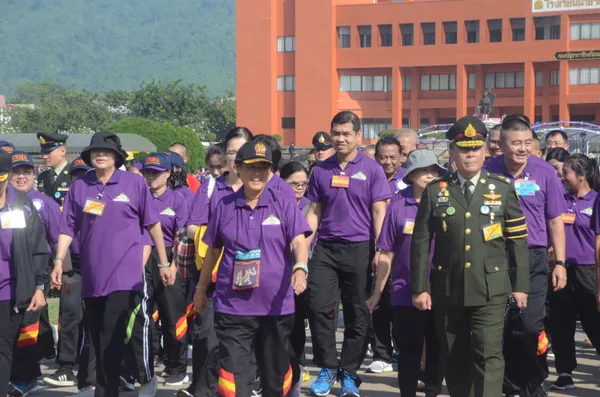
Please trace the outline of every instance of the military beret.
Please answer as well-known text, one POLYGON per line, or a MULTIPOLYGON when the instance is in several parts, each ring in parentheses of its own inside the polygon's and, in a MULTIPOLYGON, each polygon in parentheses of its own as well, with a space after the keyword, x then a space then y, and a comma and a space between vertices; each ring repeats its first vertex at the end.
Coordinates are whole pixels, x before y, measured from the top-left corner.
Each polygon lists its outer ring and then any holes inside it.
POLYGON ((486 138, 488 133, 486 125, 479 118, 472 116, 467 116, 458 120, 446 133, 446 138, 454 143, 461 148, 478 148, 482 147, 486 138))

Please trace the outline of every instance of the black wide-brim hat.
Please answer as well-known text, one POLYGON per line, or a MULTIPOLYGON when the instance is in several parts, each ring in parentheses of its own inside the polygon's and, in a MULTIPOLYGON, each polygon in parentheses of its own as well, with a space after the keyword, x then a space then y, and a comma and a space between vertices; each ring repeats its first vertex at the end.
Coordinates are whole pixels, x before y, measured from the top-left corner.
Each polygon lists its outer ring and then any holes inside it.
POLYGON ((125 155, 122 148, 120 138, 116 134, 108 132, 97 132, 92 137, 90 143, 81 153, 81 157, 88 166, 93 167, 90 157, 91 150, 96 149, 107 149, 116 153, 117 157, 115 164, 115 168, 118 168, 125 164, 125 155))

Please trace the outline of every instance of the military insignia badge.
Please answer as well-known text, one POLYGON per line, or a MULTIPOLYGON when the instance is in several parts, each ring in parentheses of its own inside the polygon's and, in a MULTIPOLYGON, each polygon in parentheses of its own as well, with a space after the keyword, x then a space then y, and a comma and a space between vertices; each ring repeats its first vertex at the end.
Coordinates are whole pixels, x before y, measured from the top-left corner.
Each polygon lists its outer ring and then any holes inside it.
POLYGON ((453 207, 449 207, 448 209, 447 207, 446 213, 449 215, 454 215, 455 213, 455 208, 453 207))
POLYGON ((476 132, 477 133, 475 129, 472 125, 470 122, 464 132, 465 137, 471 138, 476 136, 476 132))
POLYGON ((256 156, 265 157, 266 153, 266 147, 263 143, 259 142, 255 144, 255 150, 256 156))
POLYGON ((483 197, 493 201, 498 201, 496 200, 502 197, 502 195, 494 193, 495 192, 491 192, 488 194, 483 194, 483 197))
POLYGON ((325 139, 323 135, 321 134, 318 139, 318 142, 321 144, 325 143, 325 139))
POLYGON ((42 144, 43 145, 47 143, 45 139, 43 138, 45 137, 40 136, 39 139, 40 144, 42 144))

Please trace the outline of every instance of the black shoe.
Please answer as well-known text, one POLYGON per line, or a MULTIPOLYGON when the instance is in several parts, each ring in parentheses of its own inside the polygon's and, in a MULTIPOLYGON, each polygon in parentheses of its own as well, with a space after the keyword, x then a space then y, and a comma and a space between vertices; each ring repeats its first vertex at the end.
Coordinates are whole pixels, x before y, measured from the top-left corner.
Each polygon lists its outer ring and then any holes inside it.
POLYGON ((521 397, 548 397, 548 393, 543 386, 544 385, 540 385, 536 390, 532 392, 528 390, 524 391, 521 391, 520 396, 521 397))
POLYGON ((565 374, 561 374, 554 383, 551 387, 552 390, 561 390, 574 389, 575 387, 573 380, 571 375, 565 374))
POLYGON ((256 377, 253 384, 253 390, 251 396, 252 397, 262 397, 262 386, 261 379, 260 377, 256 377))
POLYGON ((175 396, 178 397, 193 397, 193 395, 185 389, 181 389, 179 390, 178 390, 175 396))
POLYGON ((135 379, 130 375, 121 375, 119 379, 119 387, 120 391, 126 392, 130 392, 135 390, 135 379))
POLYGON ((74 387, 77 383, 77 379, 72 370, 73 369, 61 367, 53 374, 46 376, 42 379, 43 383, 54 386, 59 387, 74 387))
POLYGON ((181 386, 185 383, 189 383, 189 378, 187 374, 185 373, 181 373, 183 374, 177 374, 169 375, 169 376, 165 378, 164 385, 167 386, 181 386))

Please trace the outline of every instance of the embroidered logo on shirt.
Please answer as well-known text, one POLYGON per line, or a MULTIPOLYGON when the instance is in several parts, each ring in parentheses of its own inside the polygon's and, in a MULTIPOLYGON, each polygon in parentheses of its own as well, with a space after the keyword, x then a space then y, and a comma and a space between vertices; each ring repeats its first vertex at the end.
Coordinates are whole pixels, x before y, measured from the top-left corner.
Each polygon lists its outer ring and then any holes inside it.
POLYGON ((44 207, 44 202, 39 199, 34 199, 33 201, 32 199, 33 204, 36 209, 38 213, 41 212, 44 207))
POLYGON ((121 193, 112 201, 117 202, 129 202, 130 200, 126 194, 125 193, 121 193))
POLYGON ((366 175, 362 172, 360 171, 358 172, 352 176, 351 177, 352 179, 363 180, 363 181, 367 179, 366 175))
POLYGON ((281 223, 280 219, 278 218, 273 214, 270 214, 268 218, 263 221, 262 225, 280 225, 281 223))
POLYGON ((587 208, 581 211, 580 212, 588 216, 592 216, 593 212, 593 208, 592 207, 588 207, 590 208, 587 208))
POLYGON ((159 214, 161 215, 174 216, 177 214, 169 207, 165 209, 159 214))

